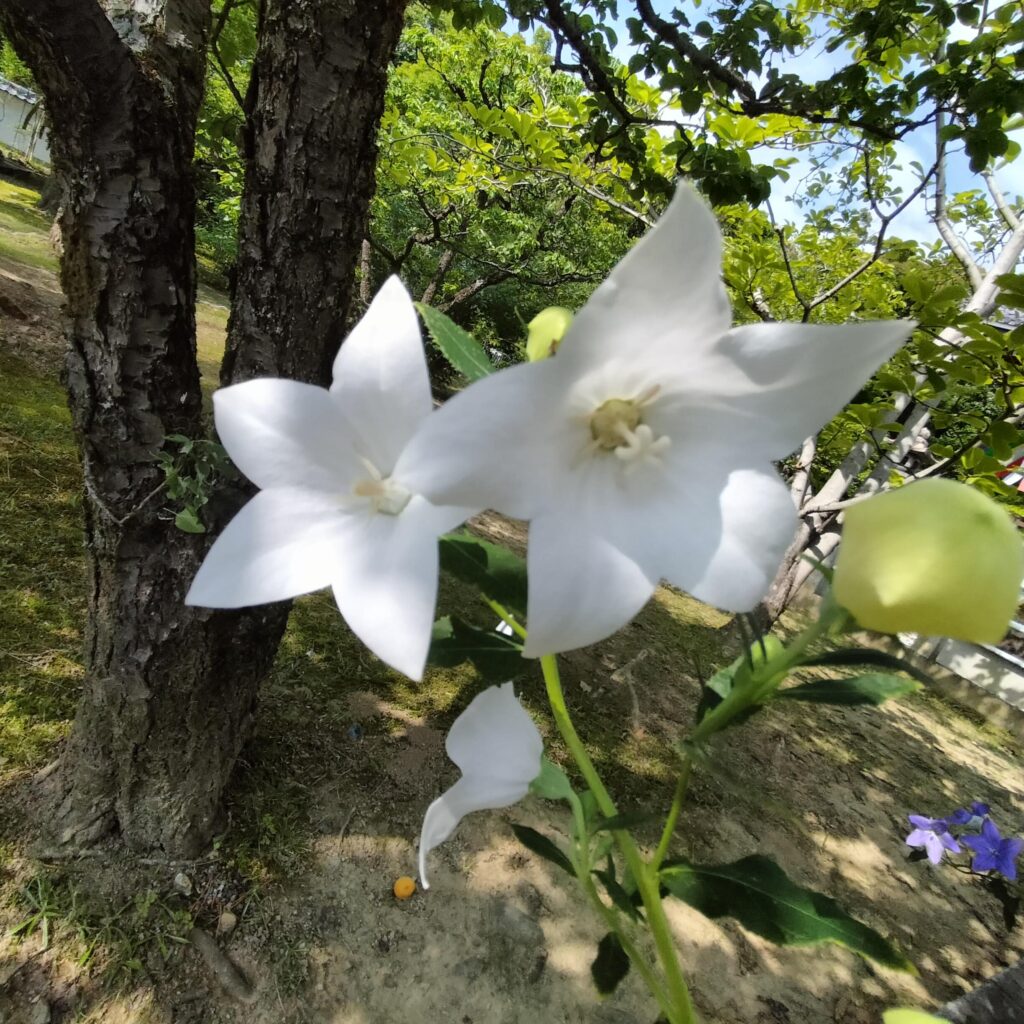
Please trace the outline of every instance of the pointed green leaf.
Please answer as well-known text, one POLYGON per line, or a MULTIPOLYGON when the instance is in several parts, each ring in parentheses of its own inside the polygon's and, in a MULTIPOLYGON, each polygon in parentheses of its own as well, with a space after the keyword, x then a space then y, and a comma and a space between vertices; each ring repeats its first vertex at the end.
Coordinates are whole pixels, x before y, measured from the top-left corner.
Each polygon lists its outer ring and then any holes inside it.
POLYGON ((490 630, 479 629, 457 618, 444 617, 435 623, 427 663, 442 667, 452 667, 469 660, 484 679, 508 680, 523 673, 527 666, 522 657, 522 647, 516 640, 490 630))
POLYGON ((897 698, 922 689, 922 683, 904 677, 882 674, 868 674, 861 676, 822 680, 781 689, 775 694, 779 698, 840 705, 879 705, 889 699, 897 698))
POLYGON ((866 648, 851 648, 840 650, 830 651, 818 654, 802 662, 803 666, 842 667, 862 665, 885 668, 906 673, 926 685, 932 681, 927 673, 918 668, 909 661, 884 651, 866 648))
POLYGON ((591 872, 601 881, 615 906, 625 913, 632 919, 637 920, 642 916, 637 904, 641 901, 638 893, 629 894, 617 879, 611 872, 596 869, 591 872))
POLYGON ((449 363, 459 372, 471 382, 478 380, 492 373, 495 369, 479 342, 440 311, 421 303, 416 303, 416 307, 424 321, 431 336, 449 363))
POLYGON ((512 823, 511 827, 518 840, 531 851, 554 864, 572 876, 576 875, 575 869, 567 856, 552 840, 528 826, 512 823))
POLYGON ((600 940, 596 957, 591 966, 591 974, 600 995, 610 995, 629 972, 630 960, 624 951, 616 934, 610 931, 600 940))
POLYGON ((567 775, 556 765, 551 762, 547 757, 542 755, 540 773, 530 785, 530 791, 543 799, 556 800, 569 800, 575 794, 567 775))
POLYGON ((796 885, 774 861, 762 855, 753 855, 730 864, 716 865, 693 865, 682 859, 665 865, 660 872, 661 882, 670 893, 711 918, 732 917, 749 930, 779 945, 796 946, 836 943, 894 969, 916 973, 915 968, 898 950, 877 932, 852 918, 830 897, 796 885))
POLYGON ((199 520, 195 511, 191 508, 185 508, 176 514, 174 522, 176 527, 184 532, 195 534, 206 533, 206 528, 199 520))
POLYGON ((444 535, 440 540, 440 567, 461 580, 477 587, 483 594, 513 611, 525 612, 527 600, 527 574, 525 561, 508 549, 485 541, 466 533, 444 535))

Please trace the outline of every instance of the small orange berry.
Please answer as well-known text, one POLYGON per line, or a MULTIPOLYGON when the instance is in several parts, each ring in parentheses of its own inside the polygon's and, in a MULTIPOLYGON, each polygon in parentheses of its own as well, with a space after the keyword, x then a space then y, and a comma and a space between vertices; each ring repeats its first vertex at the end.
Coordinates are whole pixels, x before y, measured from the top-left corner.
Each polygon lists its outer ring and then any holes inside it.
POLYGON ((394 884, 393 889, 394 896, 399 900, 404 900, 408 899, 414 895, 417 887, 414 879, 408 876, 402 876, 397 879, 394 884))

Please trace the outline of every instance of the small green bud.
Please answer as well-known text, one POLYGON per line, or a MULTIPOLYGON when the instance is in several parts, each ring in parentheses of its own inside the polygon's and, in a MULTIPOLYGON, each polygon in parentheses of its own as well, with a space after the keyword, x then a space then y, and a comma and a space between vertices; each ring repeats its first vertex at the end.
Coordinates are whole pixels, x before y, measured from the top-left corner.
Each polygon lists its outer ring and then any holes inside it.
POLYGON ((1017 607, 1024 568, 1024 548, 1012 519, 998 503, 967 485, 947 480, 927 480, 879 495, 847 509, 833 585, 835 598, 865 628, 887 633, 908 631, 931 636, 947 636, 978 643, 995 643, 1002 639, 1017 607))
POLYGON ((529 361, 538 361, 553 355, 573 320, 573 312, 563 307, 554 306, 545 308, 534 317, 528 325, 528 339, 526 345, 526 353, 529 361))

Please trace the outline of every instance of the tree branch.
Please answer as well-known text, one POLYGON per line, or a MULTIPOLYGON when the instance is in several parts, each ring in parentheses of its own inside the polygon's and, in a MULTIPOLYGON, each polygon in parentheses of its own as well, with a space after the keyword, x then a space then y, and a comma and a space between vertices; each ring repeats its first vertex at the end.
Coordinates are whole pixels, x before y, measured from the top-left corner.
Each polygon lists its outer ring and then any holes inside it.
POLYGON ((935 209, 933 221, 941 237, 963 268, 974 291, 981 286, 983 275, 981 270, 971 255, 965 243, 955 232, 946 211, 945 141, 942 136, 945 115, 939 108, 936 112, 935 126, 936 146, 936 162, 935 209))
POLYGON ((1019 226, 1020 218, 1018 214, 1008 203, 1003 193, 995 180, 994 173, 989 167, 981 172, 996 207, 1008 229, 1013 230, 1019 226))

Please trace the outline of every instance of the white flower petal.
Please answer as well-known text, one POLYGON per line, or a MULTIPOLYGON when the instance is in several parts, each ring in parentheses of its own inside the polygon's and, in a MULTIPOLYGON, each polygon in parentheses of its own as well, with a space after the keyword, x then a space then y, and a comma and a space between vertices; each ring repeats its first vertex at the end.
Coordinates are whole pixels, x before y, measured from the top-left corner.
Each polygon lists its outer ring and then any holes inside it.
POLYGON ((389 475, 406 444, 433 408, 423 343, 414 305, 402 282, 393 275, 384 284, 362 318, 342 345, 334 363, 331 393, 361 438, 361 454, 372 461, 384 475, 389 475))
POLYGON ((570 418, 558 412, 564 408, 564 373, 556 366, 557 358, 542 362, 515 366, 476 382, 450 400, 424 423, 400 458, 394 474, 406 486, 435 502, 477 508, 493 508, 514 517, 529 518, 543 501, 543 497, 570 458, 573 433, 570 418))
POLYGON ((333 566, 332 584, 340 611, 353 632, 384 662, 417 682, 422 679, 433 624, 439 573, 438 536, 464 521, 466 509, 433 507, 424 499, 415 495, 400 515, 368 514, 353 518, 355 529, 345 537, 345 548, 338 563, 333 566))
MULTIPOLYGON (((793 539, 797 525, 797 513, 787 488, 772 469, 738 469, 729 474, 728 481, 719 498, 721 521, 719 536, 701 576, 695 580, 681 557, 666 567, 665 575, 670 581, 706 603, 735 612, 749 611, 766 595, 786 551, 793 539)), ((676 533, 679 540, 685 526, 676 533)))
POLYGON ((760 324, 738 327, 721 338, 713 358, 699 367, 693 382, 725 412, 720 424, 734 436, 746 439, 750 454, 776 460, 787 455, 831 420, 884 362, 897 352, 908 339, 915 325, 906 321, 886 321, 848 325, 760 324))
POLYGON ((639 565, 603 537, 587 531, 579 521, 563 515, 542 515, 530 523, 528 554, 528 638, 524 648, 524 656, 534 657, 590 645, 612 634, 636 615, 653 593, 657 580, 644 572, 639 565))
POLYGON ((583 368, 625 355, 638 359, 674 357, 676 361, 690 361, 696 353, 709 348, 731 324, 731 310, 721 276, 721 234, 711 209, 689 186, 680 184, 666 212, 602 283, 575 317, 555 357, 583 368))
POLYGON ((317 493, 284 488, 263 490, 247 503, 229 524, 213 545, 195 578, 186 598, 186 604, 214 608, 236 608, 273 602, 301 595, 329 585, 334 577, 346 532, 345 518, 336 505, 317 493))
POLYGON ((291 486, 330 493, 346 493, 360 468, 351 445, 352 433, 326 389, 295 381, 268 378, 253 380, 218 390, 213 396, 217 432, 229 455, 244 475, 261 488, 291 486))
POLYGON ((426 873, 426 858, 430 851, 450 837, 463 817, 475 811, 502 808, 517 802, 527 794, 530 784, 540 772, 543 743, 535 724, 516 698, 511 682, 485 690, 476 696, 452 726, 446 741, 448 755, 464 774, 460 780, 430 805, 425 816, 419 844, 419 876, 424 889, 430 888, 426 873))

